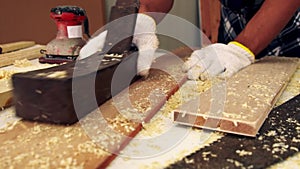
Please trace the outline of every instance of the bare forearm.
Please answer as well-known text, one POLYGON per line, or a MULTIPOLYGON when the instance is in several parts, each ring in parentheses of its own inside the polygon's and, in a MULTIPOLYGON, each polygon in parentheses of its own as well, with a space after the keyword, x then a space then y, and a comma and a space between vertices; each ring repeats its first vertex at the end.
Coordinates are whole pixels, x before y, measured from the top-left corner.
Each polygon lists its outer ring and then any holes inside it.
POLYGON ((156 21, 158 23, 163 19, 164 15, 165 12, 165 14, 168 13, 171 9, 173 5, 174 1, 175 0, 140 0, 140 7, 139 12, 142 13, 147 13, 153 17, 156 21), (157 15, 154 13, 158 13, 157 15))
POLYGON ((245 28, 238 36, 235 40, 241 43, 248 47, 255 55, 261 52, 280 32, 285 26, 291 18, 295 12, 300 6, 300 0, 265 0, 264 4, 256 14, 249 22, 245 28))

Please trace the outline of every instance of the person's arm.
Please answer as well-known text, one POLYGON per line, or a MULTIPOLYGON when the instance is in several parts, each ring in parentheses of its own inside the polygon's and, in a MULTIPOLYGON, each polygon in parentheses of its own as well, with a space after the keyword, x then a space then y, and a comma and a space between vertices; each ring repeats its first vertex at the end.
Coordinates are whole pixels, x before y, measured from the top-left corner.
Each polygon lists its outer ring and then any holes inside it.
POLYGON ((157 24, 158 23, 163 19, 163 15, 154 15, 152 14, 156 12, 159 13, 168 13, 172 8, 174 1, 175 0, 140 0, 140 4, 139 13, 144 13, 151 12, 148 15, 152 16, 155 20, 157 24))
POLYGON ((259 10, 246 26, 244 30, 239 34, 235 40, 240 43, 249 48, 255 55, 261 52, 280 32, 285 26, 300 6, 300 0, 265 0, 265 1, 259 10))
MULTIPOLYGON (((137 73, 143 77, 147 77, 149 73, 150 68, 155 56, 154 53, 158 47, 159 43, 158 39, 156 35, 156 24, 158 24, 164 16, 163 14, 168 13, 172 7, 174 0, 140 0, 140 4, 139 13, 137 16, 133 39, 133 43, 138 47, 139 51, 138 61, 137 66, 137 73), (161 13, 159 15, 155 15, 155 12, 161 13)), ((105 39, 108 31, 105 31, 90 39, 87 43, 81 50, 78 59, 83 59, 90 56, 94 53, 102 49, 104 45, 105 39)))
POLYGON ((254 62, 255 56, 263 50, 280 32, 291 19, 295 12, 300 6, 300 0, 289 0, 288 2, 284 0, 265 0, 263 4, 259 10, 233 42, 226 44, 217 43, 209 45, 199 50, 194 51, 189 59, 184 66, 184 70, 188 72, 188 77, 191 79, 197 79, 202 76, 210 77, 220 75, 224 77, 230 77, 238 71, 254 62))

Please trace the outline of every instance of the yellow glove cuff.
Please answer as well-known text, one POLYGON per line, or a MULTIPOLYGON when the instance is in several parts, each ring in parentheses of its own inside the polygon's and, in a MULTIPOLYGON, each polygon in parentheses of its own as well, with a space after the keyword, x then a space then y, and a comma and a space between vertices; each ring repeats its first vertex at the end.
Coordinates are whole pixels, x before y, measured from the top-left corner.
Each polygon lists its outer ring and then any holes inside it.
POLYGON ((229 44, 233 44, 242 48, 243 49, 253 57, 254 60, 255 58, 255 56, 253 52, 247 47, 240 43, 236 41, 233 41, 229 42, 229 44))

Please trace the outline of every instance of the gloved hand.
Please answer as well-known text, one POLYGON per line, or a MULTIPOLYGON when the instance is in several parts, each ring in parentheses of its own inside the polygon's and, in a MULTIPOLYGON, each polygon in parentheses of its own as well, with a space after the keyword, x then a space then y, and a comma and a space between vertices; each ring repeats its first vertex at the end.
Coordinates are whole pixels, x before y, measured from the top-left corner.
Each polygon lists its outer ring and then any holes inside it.
POLYGON ((218 43, 209 45, 201 49, 194 51, 188 60, 184 65, 183 70, 188 73, 188 78, 194 80, 199 79, 204 80, 211 77, 219 76, 223 78, 227 78, 230 77, 241 69, 249 65, 254 62, 255 58, 254 54, 245 46, 237 42, 233 41, 228 44, 224 44, 218 43))
MULTIPOLYGON (((145 14, 138 13, 136 23, 133 39, 133 43, 135 43, 139 50, 139 54, 137 64, 137 70, 138 74, 144 77, 147 77, 149 73, 149 70, 154 59, 154 55, 155 51, 158 47, 159 43, 158 39, 156 35, 156 24, 153 18, 145 14)), ((96 52, 101 50, 104 46, 105 40, 107 34, 107 30, 103 32, 97 36, 89 40, 86 45, 82 48, 78 57, 78 59, 82 59, 87 57, 96 52)))
POLYGON ((105 41, 107 34, 108 31, 107 30, 100 33, 100 34, 88 40, 88 41, 81 49, 79 53, 78 59, 80 60, 90 56, 95 53, 95 52, 100 51, 103 49, 105 42, 105 41))
POLYGON ((139 55, 138 57, 137 70, 140 76, 147 77, 149 74, 149 70, 153 61, 154 61, 155 55, 154 57, 155 52, 158 47, 159 43, 158 39, 156 35, 156 24, 155 20, 151 17, 147 15, 143 14, 138 14, 136 24, 133 40, 133 43, 135 43, 139 50, 139 55))

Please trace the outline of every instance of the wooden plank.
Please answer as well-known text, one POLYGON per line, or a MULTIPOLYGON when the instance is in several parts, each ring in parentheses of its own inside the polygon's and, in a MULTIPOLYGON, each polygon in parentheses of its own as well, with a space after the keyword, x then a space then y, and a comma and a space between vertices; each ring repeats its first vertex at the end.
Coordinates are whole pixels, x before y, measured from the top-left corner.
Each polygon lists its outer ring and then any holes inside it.
POLYGON ((36 43, 33 41, 18 41, 20 42, 15 42, 3 44, 0 44, 0 54, 1 54, 14 51, 19 50, 21 49, 30 47, 35 45, 36 43))
POLYGON ((0 110, 3 109, 4 109, 13 105, 13 94, 11 89, 9 89, 7 90, 1 91, 0 94, 0 110))
POLYGON ((45 46, 43 45, 34 45, 34 46, 24 49, 19 50, 15 52, 6 53, 4 54, 0 54, 0 67, 9 66, 7 65, 12 65, 15 61, 16 60, 28 59, 29 60, 41 57, 42 56, 44 55, 40 53, 41 48, 42 49, 45 49, 45 46))
POLYGON ((299 64, 299 59, 295 58, 273 57, 266 57, 242 70, 234 76, 226 81, 219 82, 215 84, 216 88, 207 91, 196 98, 179 109, 174 111, 174 121, 181 124, 221 131, 249 136, 255 136, 271 110, 283 90, 293 74, 296 70, 299 64))
POLYGON ((175 52, 179 57, 173 55, 169 55, 159 58, 154 65, 155 69, 151 70, 149 78, 145 80, 140 80, 129 86, 129 96, 126 90, 104 104, 92 112, 76 124, 69 126, 54 125, 41 123, 24 121, 22 120, 6 131, 0 132, 0 168, 14 167, 17 168, 39 168, 43 166, 51 168, 69 167, 72 168, 76 167, 89 168, 105 168, 138 132, 141 130, 143 122, 147 122, 160 108, 165 102, 186 80, 186 75, 182 73, 181 68, 182 60, 180 58, 191 55, 192 50, 188 49, 183 49, 175 52))
MULTIPOLYGON (((220 168, 221 165, 224 168, 257 168, 280 169, 300 168, 299 158, 299 152, 300 144, 299 140, 300 136, 299 134, 300 130, 299 126, 300 122, 299 114, 300 112, 300 95, 298 94, 286 102, 272 110, 260 130, 256 138, 239 136, 227 134, 219 140, 203 148, 187 157, 187 159, 176 162, 167 169, 186 168, 193 168, 196 163, 198 168, 205 169, 220 168), (215 154, 215 156, 211 155, 215 154)), ((300 92, 300 88, 298 87, 298 91, 300 92)))

